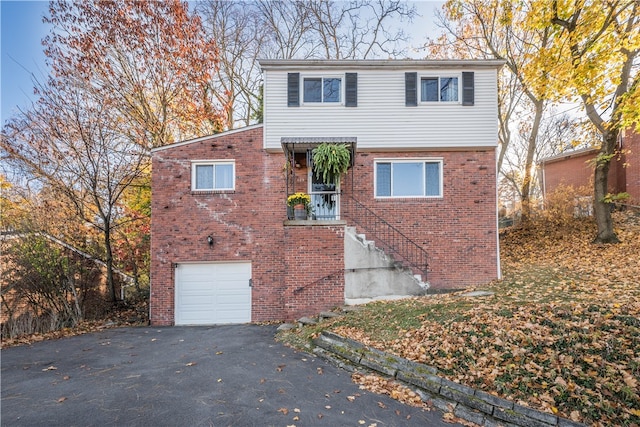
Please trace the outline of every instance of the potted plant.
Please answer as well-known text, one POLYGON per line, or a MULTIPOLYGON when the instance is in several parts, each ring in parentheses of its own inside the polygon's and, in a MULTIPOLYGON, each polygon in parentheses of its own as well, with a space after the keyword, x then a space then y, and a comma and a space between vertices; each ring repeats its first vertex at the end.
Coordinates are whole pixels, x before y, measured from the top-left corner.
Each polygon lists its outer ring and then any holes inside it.
POLYGON ((346 144, 338 144, 322 143, 312 151, 313 158, 313 170, 317 178, 328 184, 338 185, 342 174, 346 173, 351 161, 351 154, 346 144))
POLYGON ((297 192, 287 197, 287 205, 293 208, 294 212, 294 219, 298 220, 302 220, 307 219, 307 215, 311 202, 311 195, 301 192, 297 192))

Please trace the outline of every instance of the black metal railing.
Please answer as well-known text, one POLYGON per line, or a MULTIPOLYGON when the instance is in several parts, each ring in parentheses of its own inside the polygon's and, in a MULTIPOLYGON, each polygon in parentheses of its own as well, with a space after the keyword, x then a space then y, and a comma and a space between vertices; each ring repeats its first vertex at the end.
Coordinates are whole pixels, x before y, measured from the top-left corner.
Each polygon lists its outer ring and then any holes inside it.
POLYGON ((349 222, 355 223, 358 226, 366 233, 367 237, 373 239, 379 247, 393 257, 395 261, 400 262, 403 266, 411 269, 414 273, 419 272, 422 276, 422 280, 426 282, 428 269, 428 254, 422 247, 374 212, 351 196, 347 197, 345 195, 342 202, 346 202, 343 208, 342 215, 348 218, 349 222))
MULTIPOLYGON (((321 220, 336 220, 340 219, 339 210, 340 212, 340 193, 336 191, 315 191, 309 193, 311 200, 308 213, 308 219, 321 220)), ((288 219, 294 219, 294 215, 293 208, 288 207, 287 214, 288 219)))
POLYGON ((339 219, 340 193, 333 191, 316 191, 309 193, 311 198, 312 218, 320 220, 335 220, 339 219))

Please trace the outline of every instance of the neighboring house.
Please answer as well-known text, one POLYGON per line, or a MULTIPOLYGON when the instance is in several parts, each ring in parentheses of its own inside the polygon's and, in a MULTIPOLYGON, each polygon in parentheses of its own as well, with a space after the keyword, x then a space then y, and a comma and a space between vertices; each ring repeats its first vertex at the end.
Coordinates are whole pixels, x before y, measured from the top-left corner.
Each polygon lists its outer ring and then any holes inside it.
POLYGON ((264 88, 264 123, 154 149, 152 171, 151 284, 150 315, 153 325, 206 324, 295 319, 353 301, 442 291, 484 284, 500 276, 497 224, 496 176, 497 118, 497 74, 503 60, 263 60, 264 88), (352 154, 352 166, 336 188, 312 176, 312 150, 321 143, 345 143, 352 154), (312 194, 314 220, 294 220, 285 203, 288 195, 300 191, 312 194))
MULTIPOLYGON (((593 187, 595 160, 598 153, 597 147, 567 152, 556 156, 545 159, 539 162, 542 192, 545 197, 553 192, 561 185, 577 188, 582 187, 593 187)), ((612 159, 608 177, 609 192, 613 194, 625 192, 631 196, 626 203, 640 205, 640 133, 629 130, 621 133, 618 149, 620 154, 612 159)))

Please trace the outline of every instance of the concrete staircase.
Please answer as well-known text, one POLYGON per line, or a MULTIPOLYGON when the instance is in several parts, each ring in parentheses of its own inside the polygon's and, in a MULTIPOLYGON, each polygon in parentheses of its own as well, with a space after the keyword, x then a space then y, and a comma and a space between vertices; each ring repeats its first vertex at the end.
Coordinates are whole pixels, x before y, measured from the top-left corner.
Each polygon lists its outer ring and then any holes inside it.
POLYGON ((355 227, 346 227, 345 234, 345 303, 351 305, 364 303, 375 300, 384 300, 404 298, 410 296, 425 295, 430 284, 423 281, 421 274, 416 274, 410 269, 405 267, 391 256, 376 246, 374 241, 368 240, 364 234, 358 234, 355 227))

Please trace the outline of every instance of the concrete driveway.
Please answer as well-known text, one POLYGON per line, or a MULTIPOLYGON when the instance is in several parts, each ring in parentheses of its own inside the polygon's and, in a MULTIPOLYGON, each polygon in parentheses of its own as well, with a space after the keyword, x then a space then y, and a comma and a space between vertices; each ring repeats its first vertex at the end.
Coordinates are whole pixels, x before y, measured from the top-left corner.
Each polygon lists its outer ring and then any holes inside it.
POLYGON ((350 374, 306 353, 296 352, 274 341, 275 326, 236 325, 211 327, 133 328, 116 329, 1 350, 1 424, 9 426, 103 426, 107 425, 192 426, 319 426, 452 426, 442 421, 442 413, 434 409, 430 412, 404 405, 388 397, 361 390, 350 379, 350 374))

